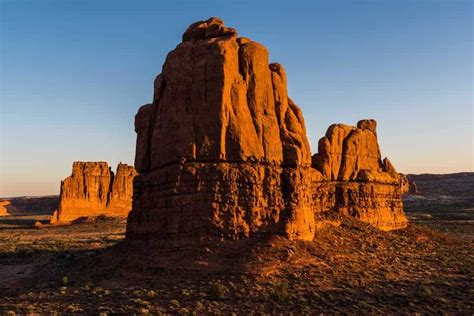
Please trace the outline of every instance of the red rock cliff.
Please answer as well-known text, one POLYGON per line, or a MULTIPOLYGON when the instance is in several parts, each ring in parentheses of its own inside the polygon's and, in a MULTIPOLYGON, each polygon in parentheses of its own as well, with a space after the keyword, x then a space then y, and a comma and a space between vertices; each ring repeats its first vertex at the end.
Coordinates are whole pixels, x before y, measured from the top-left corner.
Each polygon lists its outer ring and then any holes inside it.
POLYGON ((321 171, 326 183, 317 189, 319 197, 324 201, 324 196, 334 196, 332 202, 321 207, 328 211, 334 211, 351 216, 384 230, 396 229, 405 227, 408 222, 403 210, 403 206, 401 198, 400 176, 388 158, 382 159, 377 139, 376 120, 360 120, 356 127, 342 124, 335 124, 329 127, 324 137, 319 140, 318 153, 313 156, 313 167, 321 171))
POLYGON ((54 212, 51 219, 51 223, 64 222, 70 222, 80 217, 87 216, 109 215, 114 216, 126 216, 131 209, 133 189, 133 180, 137 173, 133 167, 119 163, 115 176, 106 162, 73 162, 72 175, 61 182, 61 186, 60 201, 58 210, 54 212))
POLYGON ((338 200, 325 198, 335 194, 334 182, 364 181, 361 192, 369 187, 363 186, 372 177, 390 174, 389 161, 385 167, 377 160, 380 155, 375 132, 375 121, 363 121, 358 128, 347 127, 333 128, 321 145, 322 152, 311 167, 311 155, 302 113, 298 106, 288 97, 285 71, 280 64, 269 64, 268 50, 260 44, 238 36, 236 30, 224 26, 221 19, 212 18, 191 25, 183 35, 183 40, 167 57, 161 73, 155 78, 153 102, 140 108, 135 118, 137 137, 135 167, 140 174, 135 181, 133 209, 128 218, 127 235, 128 240, 154 240, 166 243, 179 243, 216 237, 239 238, 262 232, 280 233, 292 239, 312 240, 315 233, 315 214, 325 210, 335 210, 343 197, 338 200))

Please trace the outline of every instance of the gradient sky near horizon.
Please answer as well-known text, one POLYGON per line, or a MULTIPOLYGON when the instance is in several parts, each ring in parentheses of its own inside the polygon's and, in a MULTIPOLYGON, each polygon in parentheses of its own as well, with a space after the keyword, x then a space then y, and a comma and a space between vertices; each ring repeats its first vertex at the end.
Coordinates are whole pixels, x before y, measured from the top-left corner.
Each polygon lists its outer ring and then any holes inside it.
POLYGON ((383 156, 388 156, 401 173, 446 173, 473 170, 473 1, 190 1, 115 1, 85 0, 80 1, 0 0, 1 20, 1 40, 0 196, 59 194, 60 180, 69 175, 73 161, 108 161, 114 170, 119 161, 133 164, 135 147, 134 116, 140 105, 151 102, 153 80, 160 71, 167 53, 178 44, 186 27, 195 21, 217 15, 242 35, 264 44, 270 50, 270 60, 284 65, 288 76, 289 94, 303 111, 313 154, 317 149, 317 142, 331 123, 355 124, 360 118, 375 118, 378 122, 378 135, 383 156))

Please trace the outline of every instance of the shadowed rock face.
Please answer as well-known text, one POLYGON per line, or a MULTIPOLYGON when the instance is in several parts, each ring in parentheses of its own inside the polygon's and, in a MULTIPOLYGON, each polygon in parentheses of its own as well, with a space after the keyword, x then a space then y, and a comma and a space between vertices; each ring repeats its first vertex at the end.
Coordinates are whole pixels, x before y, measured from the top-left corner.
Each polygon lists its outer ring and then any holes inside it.
POLYGON ((168 54, 161 73, 155 78, 153 102, 140 108, 135 118, 135 128, 137 135, 135 166, 140 173, 135 182, 133 209, 128 218, 127 238, 133 240, 155 240, 167 243, 178 243, 216 237, 232 238, 247 237, 255 233, 268 232, 284 234, 289 238, 311 240, 315 233, 315 213, 328 209, 335 210, 339 201, 332 198, 327 203, 324 196, 337 196, 335 187, 325 193, 327 181, 379 181, 384 175, 387 185, 393 183, 390 161, 382 162, 375 132, 375 120, 361 121, 358 128, 341 125, 332 126, 324 142, 320 142, 321 158, 313 158, 313 165, 302 112, 288 96, 285 71, 278 63, 269 64, 268 50, 260 44, 238 36, 236 30, 224 26, 219 18, 193 23, 184 33, 182 42, 168 54))
POLYGON ((80 217, 87 216, 109 215, 116 216, 126 216, 131 209, 131 200, 133 192, 133 180, 137 173, 133 167, 120 163, 115 176, 106 162, 73 162, 72 175, 61 182, 61 189, 59 209, 54 212, 51 219, 51 223, 64 222, 70 222, 80 217))

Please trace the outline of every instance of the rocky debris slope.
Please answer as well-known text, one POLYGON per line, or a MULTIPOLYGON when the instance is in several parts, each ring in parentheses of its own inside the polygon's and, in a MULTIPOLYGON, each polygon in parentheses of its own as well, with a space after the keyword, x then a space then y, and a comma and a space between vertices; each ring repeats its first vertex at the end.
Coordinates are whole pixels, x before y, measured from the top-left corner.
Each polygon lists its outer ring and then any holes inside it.
POLYGON ((61 182, 61 190, 59 208, 52 214, 51 223, 64 222, 70 222, 80 217, 105 215, 116 216, 126 216, 131 209, 133 189, 133 180, 137 173, 133 167, 120 163, 117 167, 117 171, 115 176, 106 162, 73 162, 72 175, 61 182))
POLYGON ((155 240, 169 244, 213 238, 240 238, 263 232, 280 233, 291 239, 313 240, 316 227, 315 216, 322 211, 342 210, 383 229, 393 229, 405 226, 398 184, 398 175, 388 160, 381 161, 373 119, 361 121, 357 128, 340 125, 332 126, 320 144, 320 153, 312 159, 301 109, 288 97, 284 67, 275 63, 269 64, 268 50, 263 46, 249 39, 237 36, 236 30, 224 26, 219 18, 193 23, 184 33, 182 42, 168 54, 161 73, 155 78, 153 102, 140 108, 135 118, 137 137, 135 165, 139 174, 135 183, 133 209, 128 218, 127 236, 129 240, 155 240))
POLYGON ((15 206, 11 204, 11 201, 7 200, 0 200, 0 216, 5 216, 16 215, 20 213, 22 212, 15 207, 15 206))

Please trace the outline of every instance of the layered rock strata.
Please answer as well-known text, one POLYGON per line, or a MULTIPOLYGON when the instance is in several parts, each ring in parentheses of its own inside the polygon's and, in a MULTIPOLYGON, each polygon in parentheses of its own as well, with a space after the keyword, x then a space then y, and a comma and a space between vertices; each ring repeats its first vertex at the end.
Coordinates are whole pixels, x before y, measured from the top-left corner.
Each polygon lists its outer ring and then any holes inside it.
POLYGON ((132 204, 133 184, 133 180, 137 173, 133 167, 120 163, 117 167, 116 175, 113 173, 106 162, 73 162, 72 175, 61 182, 61 189, 59 207, 53 214, 51 218, 51 223, 65 222, 69 222, 81 217, 105 215, 114 216, 126 216, 131 209, 132 204))
MULTIPOLYGON (((401 227, 383 214, 372 215, 384 201, 369 200, 371 196, 379 198, 389 191, 365 184, 370 182, 393 186, 392 173, 396 173, 388 160, 381 162, 375 131, 375 121, 362 120, 357 128, 340 125, 330 128, 325 139, 320 142, 321 152, 312 159, 301 109, 288 97, 285 71, 281 65, 269 62, 267 48, 246 38, 238 37, 236 30, 224 26, 221 19, 212 18, 191 25, 183 35, 183 40, 167 57, 161 73, 155 78, 153 102, 140 108, 135 118, 137 137, 135 166, 139 173, 135 182, 133 208, 129 215, 127 227, 127 239, 132 240, 154 240, 172 244, 214 238, 239 238, 265 232, 282 234, 291 239, 312 240, 315 233, 315 214, 325 210, 342 210, 383 229, 401 227)), ((390 205, 380 212, 390 211, 390 205)), ((394 201, 393 208, 401 209, 394 201)), ((392 198, 399 200, 395 191, 392 198)))
POLYGON ((131 238, 156 236, 163 238, 178 236, 194 239, 211 235, 235 237, 248 236, 253 232, 281 230, 296 238, 311 239, 314 235, 313 213, 305 204, 310 192, 301 192, 293 178, 317 177, 320 173, 310 168, 311 156, 301 111, 287 95, 285 71, 280 64, 269 64, 267 48, 246 38, 238 38, 235 30, 223 26, 222 20, 214 18, 191 25, 183 36, 183 42, 168 55, 161 74, 156 78, 153 104, 142 106, 136 117, 137 144, 135 166, 141 174, 137 180, 134 207, 129 217, 127 234, 131 238), (299 201, 291 197, 296 194, 302 195, 299 201), (308 212, 306 216, 300 218, 300 212, 308 212), (282 183, 288 188, 283 192, 282 183))
POLYGON ((334 211, 357 218, 383 230, 391 230, 405 227, 408 222, 403 210, 400 174, 396 170, 388 158, 382 160, 378 143, 375 120, 362 120, 357 123, 357 127, 340 124, 331 125, 328 129, 325 136, 318 141, 318 153, 312 156, 313 167, 321 171, 325 182, 330 183, 321 186, 322 190, 319 196, 334 195, 333 203, 324 207, 325 210, 334 211))

